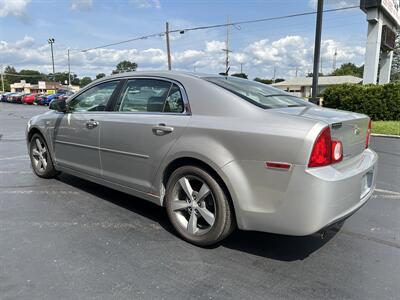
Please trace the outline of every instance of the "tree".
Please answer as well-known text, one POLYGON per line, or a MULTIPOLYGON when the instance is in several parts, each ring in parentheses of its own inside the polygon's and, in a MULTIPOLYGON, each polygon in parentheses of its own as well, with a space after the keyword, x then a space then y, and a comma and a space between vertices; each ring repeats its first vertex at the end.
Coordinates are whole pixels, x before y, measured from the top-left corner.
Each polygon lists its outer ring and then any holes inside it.
POLYGON ((395 48, 393 52, 393 58, 391 74, 391 80, 394 81, 399 81, 400 79, 400 34, 398 34, 396 40, 396 44, 395 48))
POLYGON ((100 73, 96 75, 96 79, 98 79, 102 78, 106 76, 106 74, 102 73, 100 73))
MULTIPOLYGON (((65 84, 66 81, 67 83, 69 79, 68 72, 56 72, 54 75, 54 78, 55 82, 59 82, 60 83, 65 84)), ((53 81, 53 74, 51 73, 49 73, 48 76, 49 80, 53 81)))
POLYGON ((364 66, 357 67, 355 64, 348 62, 350 63, 345 63, 331 73, 332 76, 337 76, 350 75, 362 78, 363 76, 363 72, 364 66))
POLYGON ((24 80, 28 83, 35 84, 37 84, 38 81, 46 80, 47 76, 44 74, 43 74, 36 70, 24 70, 24 69, 19 72, 19 78, 20 80, 24 80))
POLYGON ((271 79, 264 79, 257 77, 253 79, 255 80, 253 81, 255 81, 265 84, 272 84, 273 82, 273 80, 271 79))
POLYGON ((232 76, 241 78, 248 79, 248 75, 244 73, 235 73, 230 76, 232 76))
MULTIPOLYGON (((313 77, 313 72, 311 72, 307 74, 306 77, 313 77)), ((325 75, 322 73, 318 73, 319 75, 319 77, 321 77, 325 75)))
POLYGON ((81 88, 87 85, 92 82, 92 79, 89 77, 83 77, 80 81, 80 86, 81 88))
POLYGON ((271 84, 281 82, 286 80, 282 78, 276 78, 275 80, 271 79, 264 79, 257 77, 253 80, 255 81, 266 84, 271 84))
POLYGON ((125 60, 120 62, 116 65, 116 70, 114 70, 113 69, 112 74, 116 74, 120 73, 136 71, 137 67, 138 67, 137 63, 125 60))

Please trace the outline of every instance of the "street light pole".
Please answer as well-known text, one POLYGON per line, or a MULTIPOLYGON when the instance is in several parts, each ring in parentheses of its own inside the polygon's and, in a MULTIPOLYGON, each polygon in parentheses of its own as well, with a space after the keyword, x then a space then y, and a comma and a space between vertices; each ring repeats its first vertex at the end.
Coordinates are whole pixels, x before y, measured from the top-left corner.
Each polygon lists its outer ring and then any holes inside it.
POLYGON ((71 86, 71 80, 70 65, 70 49, 68 49, 68 85, 71 86))
POLYGON ((322 29, 323 7, 323 0, 318 0, 317 16, 316 27, 315 41, 314 52, 314 62, 313 71, 312 92, 312 99, 316 104, 318 93, 318 84, 320 56, 321 41, 322 29))
POLYGON ((3 94, 4 92, 4 84, 3 69, 3 65, 1 65, 1 75, 2 89, 3 94))
POLYGON ((55 82, 55 74, 54 59, 53 48, 53 44, 55 41, 55 39, 53 38, 49 38, 48 41, 49 45, 50 43, 51 49, 52 62, 53 74, 53 82, 55 82))

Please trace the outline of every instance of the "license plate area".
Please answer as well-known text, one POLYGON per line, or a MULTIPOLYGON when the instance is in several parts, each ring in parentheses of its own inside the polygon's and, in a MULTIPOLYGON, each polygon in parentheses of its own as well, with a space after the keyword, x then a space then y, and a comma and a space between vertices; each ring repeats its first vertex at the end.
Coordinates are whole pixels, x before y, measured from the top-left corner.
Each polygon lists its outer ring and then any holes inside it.
POLYGON ((373 170, 370 170, 370 171, 363 175, 361 183, 361 192, 360 199, 364 198, 370 191, 372 187, 373 179, 373 170))

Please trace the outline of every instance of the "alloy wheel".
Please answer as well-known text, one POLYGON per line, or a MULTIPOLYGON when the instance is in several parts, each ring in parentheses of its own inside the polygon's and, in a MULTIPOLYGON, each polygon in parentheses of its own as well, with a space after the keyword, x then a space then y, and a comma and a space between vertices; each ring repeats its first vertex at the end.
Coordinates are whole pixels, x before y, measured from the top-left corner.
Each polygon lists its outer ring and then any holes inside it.
POLYGON ((36 138, 33 145, 32 150, 32 156, 33 164, 36 170, 41 173, 45 172, 47 168, 48 163, 47 150, 45 144, 38 138, 36 138))
POLYGON ((173 195, 171 203, 171 208, 179 225, 191 235, 202 235, 210 231, 215 222, 216 212, 216 205, 214 196, 210 188, 203 180, 196 176, 191 175, 182 177, 175 183, 173 190, 173 195))

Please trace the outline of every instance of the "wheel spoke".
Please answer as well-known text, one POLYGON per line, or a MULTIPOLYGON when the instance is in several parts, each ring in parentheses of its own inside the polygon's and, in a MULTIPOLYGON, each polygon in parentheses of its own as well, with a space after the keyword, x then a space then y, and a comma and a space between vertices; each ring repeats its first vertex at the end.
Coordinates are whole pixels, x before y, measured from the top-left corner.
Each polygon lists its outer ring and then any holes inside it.
POLYGON ((45 170, 47 167, 47 163, 46 159, 42 158, 41 162, 42 160, 42 165, 45 170))
POLYGON ((32 155, 37 156, 38 158, 39 154, 39 151, 37 149, 33 149, 32 151, 32 155))
POLYGON ((43 164, 41 159, 39 159, 37 165, 37 169, 40 170, 42 168, 43 164))
POLYGON ((48 150, 44 147, 43 146, 41 153, 43 156, 47 151, 48 150))
POLYGON ((196 201, 198 202, 202 200, 210 194, 210 190, 206 184, 203 184, 201 187, 200 191, 198 193, 196 201))
POLYGON ((171 206, 172 210, 175 211, 182 210, 187 208, 191 205, 184 200, 178 200, 176 201, 172 201, 171 206))
POLYGON ((191 234, 195 234, 197 230, 197 217, 195 213, 193 211, 189 219, 187 229, 191 234))
POLYGON ((35 142, 36 142, 36 145, 39 152, 43 151, 42 150, 42 146, 40 140, 37 138, 35 142))
POLYGON ((33 156, 33 161, 36 168, 38 167, 39 159, 38 159, 34 157, 33 156))
POLYGON ((204 219, 210 226, 213 226, 215 219, 214 213, 213 215, 207 208, 203 207, 199 207, 197 208, 200 214, 204 219))
POLYGON ((186 194, 190 201, 193 201, 193 195, 192 197, 193 190, 188 179, 185 177, 184 177, 180 179, 179 182, 182 188, 186 194))

